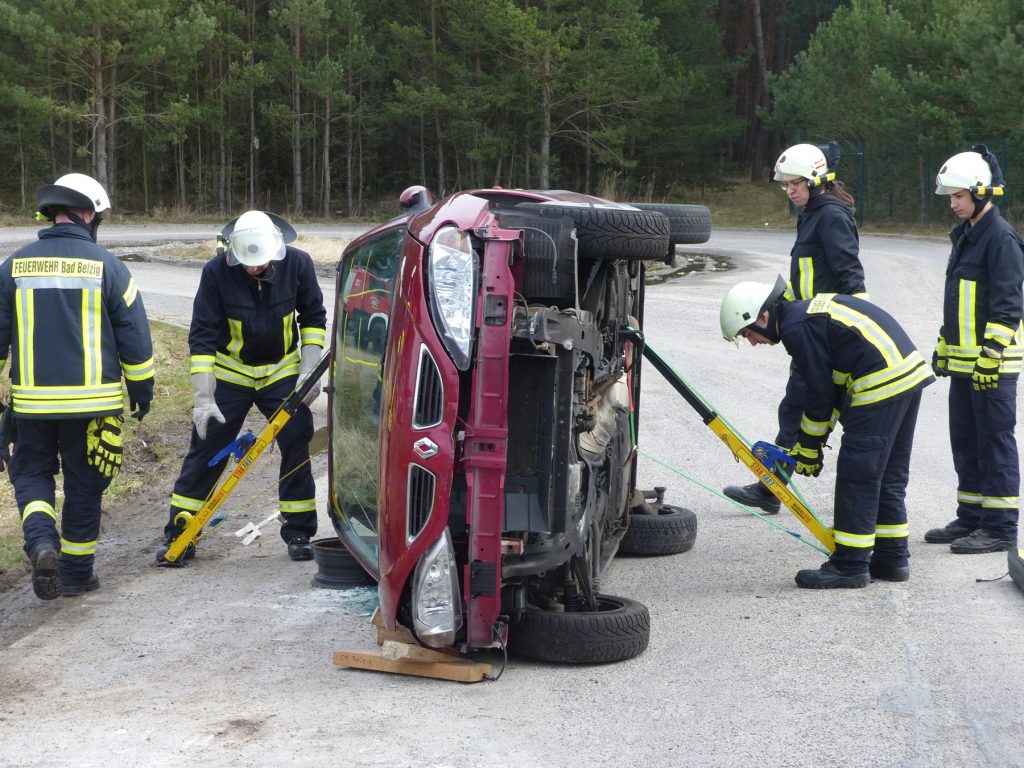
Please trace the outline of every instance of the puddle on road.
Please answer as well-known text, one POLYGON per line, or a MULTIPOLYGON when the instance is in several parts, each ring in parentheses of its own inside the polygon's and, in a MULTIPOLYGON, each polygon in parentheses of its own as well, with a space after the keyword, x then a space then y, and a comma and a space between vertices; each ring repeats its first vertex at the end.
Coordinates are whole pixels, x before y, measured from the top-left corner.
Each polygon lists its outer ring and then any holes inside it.
POLYGON ((720 254, 693 252, 676 252, 675 257, 675 265, 660 263, 648 263, 646 278, 646 285, 658 285, 692 273, 703 272, 721 272, 734 269, 735 265, 729 257, 720 254))
POLYGON ((204 262, 213 256, 213 249, 207 240, 181 241, 165 242, 148 245, 135 244, 125 245, 107 245, 107 249, 123 262, 146 263, 154 263, 169 262, 178 263, 194 261, 204 262))

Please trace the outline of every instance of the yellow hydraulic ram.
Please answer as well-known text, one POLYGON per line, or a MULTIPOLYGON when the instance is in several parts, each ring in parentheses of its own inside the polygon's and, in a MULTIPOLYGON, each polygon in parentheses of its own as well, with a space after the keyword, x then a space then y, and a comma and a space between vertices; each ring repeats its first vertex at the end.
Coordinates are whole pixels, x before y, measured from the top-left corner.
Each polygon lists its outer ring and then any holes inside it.
POLYGON ((168 565, 176 564, 189 547, 202 536, 204 528, 220 506, 227 498, 256 461, 272 443, 296 411, 309 391, 318 384, 330 362, 331 354, 329 350, 324 353, 311 373, 298 384, 269 419, 266 425, 226 479, 215 488, 198 511, 191 518, 180 534, 170 543, 166 550, 158 554, 158 564, 168 565))
POLYGON ((831 553, 836 549, 831 529, 825 528, 792 491, 773 474, 772 470, 761 461, 755 453, 678 375, 665 360, 646 343, 641 333, 631 328, 627 332, 640 347, 644 356, 694 409, 712 432, 722 440, 737 459, 745 465, 776 498, 799 519, 820 543, 831 553))

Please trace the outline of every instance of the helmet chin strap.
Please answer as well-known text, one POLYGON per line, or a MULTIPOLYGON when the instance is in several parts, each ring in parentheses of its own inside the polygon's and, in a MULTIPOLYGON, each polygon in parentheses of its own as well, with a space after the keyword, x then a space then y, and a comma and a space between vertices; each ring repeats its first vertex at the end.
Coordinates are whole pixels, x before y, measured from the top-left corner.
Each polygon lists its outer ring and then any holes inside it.
POLYGON ((780 299, 772 302, 770 306, 766 308, 768 315, 765 328, 760 328, 755 324, 754 328, 758 328, 759 333, 774 343, 777 343, 781 340, 778 332, 778 322, 779 308, 781 303, 780 299))
POLYGON ((273 282, 276 271, 276 265, 272 260, 261 273, 255 275, 248 273, 250 277, 258 282, 273 282))
POLYGON ((94 213, 90 222, 85 222, 78 214, 73 211, 68 209, 64 213, 72 222, 88 231, 91 239, 95 242, 97 241, 97 234, 98 228, 102 220, 102 214, 94 213))

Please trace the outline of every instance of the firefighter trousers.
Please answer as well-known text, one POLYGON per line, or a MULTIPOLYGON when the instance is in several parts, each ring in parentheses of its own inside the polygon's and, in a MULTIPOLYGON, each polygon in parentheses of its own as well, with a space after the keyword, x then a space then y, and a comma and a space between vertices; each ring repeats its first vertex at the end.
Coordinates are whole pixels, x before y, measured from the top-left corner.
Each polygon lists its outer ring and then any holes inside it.
POLYGON ((949 393, 949 428, 954 467, 958 478, 957 503, 957 518, 972 528, 982 528, 1003 539, 1017 540, 1019 508, 1019 460, 1015 436, 1017 379, 1000 379, 998 388, 980 391, 974 390, 971 378, 951 377, 949 393))
MULTIPOLYGON (((226 457, 214 466, 208 466, 214 456, 236 439, 253 404, 269 419, 294 388, 297 377, 291 376, 260 390, 241 387, 218 380, 215 395, 216 403, 225 419, 224 425, 210 419, 205 440, 200 440, 196 431, 192 430, 190 446, 173 489, 169 519, 164 530, 167 540, 173 539, 183 526, 174 522, 181 512, 192 514, 198 511, 216 485, 230 457, 226 457)), ((298 536, 312 537, 317 531, 315 485, 309 461, 309 443, 314 433, 312 416, 308 407, 301 404, 275 439, 281 454, 278 489, 279 507, 284 519, 280 533, 286 543, 298 536)))
POLYGON ((907 518, 905 500, 913 441, 921 397, 920 390, 909 395, 866 406, 845 408, 842 416, 843 434, 837 464, 834 509, 834 534, 836 547, 831 559, 842 571, 850 573, 866 572, 871 558, 896 566, 906 565, 909 559, 907 518))
POLYGON ((81 418, 49 420, 17 418, 17 434, 10 466, 10 475, 22 521, 25 553, 30 557, 37 547, 48 543, 59 551, 58 567, 61 583, 66 586, 84 584, 92 576, 101 516, 102 497, 111 480, 87 462, 87 427, 91 418, 81 418), (59 529, 55 496, 57 472, 62 472, 64 496, 59 529))

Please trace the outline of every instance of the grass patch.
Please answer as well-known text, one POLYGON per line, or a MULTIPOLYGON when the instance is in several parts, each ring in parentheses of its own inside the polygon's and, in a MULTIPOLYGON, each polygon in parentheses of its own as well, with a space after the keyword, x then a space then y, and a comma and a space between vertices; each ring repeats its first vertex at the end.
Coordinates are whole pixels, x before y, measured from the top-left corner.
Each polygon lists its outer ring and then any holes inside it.
MULTIPOLYGON (((123 260, 130 262, 134 260, 153 260, 204 263, 215 256, 217 244, 212 240, 180 241, 164 242, 157 245, 147 245, 139 244, 110 246, 110 251, 123 260)), ((300 234, 291 245, 309 253, 315 264, 332 267, 338 263, 342 250, 352 239, 341 237, 304 236, 300 234)))
POLYGON ((724 185, 717 187, 677 187, 670 191, 671 198, 656 202, 671 202, 706 205, 712 213, 713 228, 795 228, 796 216, 791 210, 785 194, 776 183, 757 183, 736 179, 726 181, 724 185))
MULTIPOLYGON (((777 182, 753 182, 741 179, 731 179, 716 187, 674 187, 662 199, 654 198, 648 202, 697 204, 705 205, 711 210, 713 229, 785 229, 795 231, 797 214, 791 208, 785 194, 779 187, 777 182)), ((912 236, 946 237, 955 222, 951 218, 947 222, 931 225, 870 221, 860 228, 860 232, 912 236)))
MULTIPOLYGON (((121 471, 105 494, 104 507, 114 505, 151 484, 154 478, 165 472, 175 470, 188 443, 192 395, 189 371, 189 355, 186 329, 158 322, 150 322, 153 339, 156 387, 151 411, 142 422, 127 417, 125 424, 124 464, 121 471)), ((22 550, 21 522, 11 483, 5 478, 0 484, 0 555, 0 572, 23 567, 26 560, 22 550)), ((57 475, 57 508, 63 501, 62 477, 57 475)))

